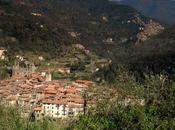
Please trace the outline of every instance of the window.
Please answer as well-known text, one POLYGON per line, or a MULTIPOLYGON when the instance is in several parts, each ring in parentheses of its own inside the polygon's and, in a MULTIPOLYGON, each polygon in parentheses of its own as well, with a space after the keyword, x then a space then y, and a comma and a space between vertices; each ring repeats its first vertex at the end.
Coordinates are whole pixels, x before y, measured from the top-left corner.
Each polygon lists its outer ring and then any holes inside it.
POLYGON ((65 113, 61 114, 64 116, 67 114, 65 113))
POLYGON ((70 116, 74 116, 74 112, 73 111, 69 111, 68 114, 70 116))
POLYGON ((72 108, 70 108, 68 114, 70 116, 74 116, 74 113, 72 108))

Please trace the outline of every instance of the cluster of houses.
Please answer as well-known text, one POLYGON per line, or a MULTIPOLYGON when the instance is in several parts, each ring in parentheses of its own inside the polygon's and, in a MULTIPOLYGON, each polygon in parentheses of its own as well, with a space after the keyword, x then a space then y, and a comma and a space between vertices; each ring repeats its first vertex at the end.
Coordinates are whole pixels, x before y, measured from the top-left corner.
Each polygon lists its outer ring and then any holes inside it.
POLYGON ((17 100, 14 99, 18 99, 21 96, 31 95, 33 93, 34 87, 35 86, 38 84, 40 84, 44 82, 45 82, 45 78, 38 74, 30 74, 32 75, 24 76, 19 76, 17 75, 5 80, 0 80, 0 99, 3 99, 0 101, 8 101, 8 103, 13 104, 11 105, 16 104, 16 103, 17 100))
POLYGON ((94 105, 96 105, 95 104, 94 100, 91 100, 87 98, 86 97, 88 93, 87 91, 91 85, 92 87, 94 83, 91 81, 84 80, 68 81, 69 80, 46 81, 46 78, 41 75, 42 74, 36 73, 34 73, 30 75, 25 77, 21 77, 19 76, 13 77, 7 80, 0 81, 1 86, 0 87, 0 98, 1 98, 3 102, 0 102, 10 105, 16 105, 20 106, 23 110, 23 116, 26 116, 33 115, 35 119, 40 119, 44 117, 58 118, 73 117, 79 114, 84 113, 88 110, 88 108, 94 105))
POLYGON ((70 117, 75 116, 81 113, 84 113, 86 109, 94 104, 94 101, 88 101, 84 95, 88 93, 85 93, 89 86, 93 84, 92 83, 91 81, 81 80, 74 81, 76 82, 66 84, 62 84, 58 82, 56 82, 49 84, 45 86, 37 87, 35 94, 35 99, 37 100, 37 104, 33 109, 36 117, 39 118, 46 116, 55 118, 59 118, 70 117))

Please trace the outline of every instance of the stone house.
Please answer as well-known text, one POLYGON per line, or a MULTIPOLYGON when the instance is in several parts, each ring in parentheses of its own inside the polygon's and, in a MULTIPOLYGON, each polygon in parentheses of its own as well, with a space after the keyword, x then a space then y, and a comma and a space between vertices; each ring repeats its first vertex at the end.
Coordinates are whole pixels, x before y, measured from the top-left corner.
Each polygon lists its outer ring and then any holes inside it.
POLYGON ((70 74, 71 73, 71 69, 69 68, 58 68, 57 72, 58 70, 58 73, 66 74, 70 74))
POLYGON ((23 62, 24 64, 24 66, 20 66, 19 63, 19 61, 17 64, 12 67, 12 76, 27 76, 35 72, 36 70, 36 66, 34 64, 23 62))

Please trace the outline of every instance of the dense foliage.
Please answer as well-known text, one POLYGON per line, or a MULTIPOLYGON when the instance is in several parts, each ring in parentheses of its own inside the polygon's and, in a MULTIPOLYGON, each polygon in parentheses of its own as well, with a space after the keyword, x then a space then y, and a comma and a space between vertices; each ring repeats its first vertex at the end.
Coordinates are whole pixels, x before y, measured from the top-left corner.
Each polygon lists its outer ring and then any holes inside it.
MULTIPOLYGON (((175 99, 174 95, 175 93, 175 84, 173 81, 169 80, 167 75, 158 75, 148 74, 150 75, 146 75, 144 80, 142 84, 138 85, 136 89, 140 90, 139 89, 139 85, 140 87, 144 86, 144 90, 142 92, 137 91, 137 93, 142 93, 145 100, 145 105, 142 106, 138 105, 131 105, 123 106, 119 103, 106 101, 102 100, 102 103, 97 105, 97 107, 94 111, 90 111, 86 116, 82 116, 77 120, 73 124, 70 128, 71 130, 72 126, 75 129, 79 130, 83 129, 92 130, 128 130, 126 129, 134 130, 138 129, 147 130, 173 130, 175 127, 175 103, 174 105, 175 99)), ((126 81, 125 79, 125 83, 134 84, 136 84, 136 81, 130 80, 126 81)), ((115 86, 121 85, 117 83, 116 82, 115 86)), ((124 83, 122 87, 127 87, 124 83)), ((130 77, 128 76, 130 75, 125 75, 126 76, 130 77)))
POLYGON ((3 79, 7 78, 9 75, 9 73, 7 67, 7 62, 4 60, 0 60, 0 80, 3 79))
POLYGON ((8 106, 0 105, 0 115, 1 113, 0 120, 0 130, 58 130, 65 127, 66 125, 64 120, 60 121, 61 120, 53 121, 52 119, 46 118, 42 120, 38 121, 31 121, 29 117, 21 117, 21 114, 22 110, 16 107, 12 107, 8 106))

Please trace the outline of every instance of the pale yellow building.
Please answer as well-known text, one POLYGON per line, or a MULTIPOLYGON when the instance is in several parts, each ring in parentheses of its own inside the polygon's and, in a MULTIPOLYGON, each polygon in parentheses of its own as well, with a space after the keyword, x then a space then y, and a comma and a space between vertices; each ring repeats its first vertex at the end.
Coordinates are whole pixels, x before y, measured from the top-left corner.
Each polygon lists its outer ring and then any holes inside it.
POLYGON ((3 48, 0 48, 0 59, 3 60, 5 59, 5 53, 8 51, 3 48))

